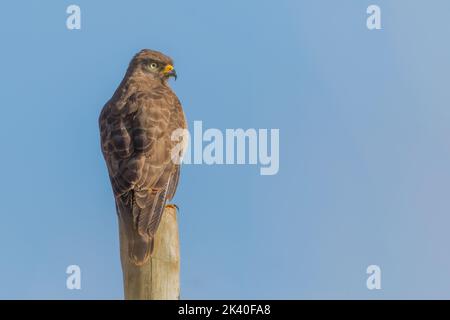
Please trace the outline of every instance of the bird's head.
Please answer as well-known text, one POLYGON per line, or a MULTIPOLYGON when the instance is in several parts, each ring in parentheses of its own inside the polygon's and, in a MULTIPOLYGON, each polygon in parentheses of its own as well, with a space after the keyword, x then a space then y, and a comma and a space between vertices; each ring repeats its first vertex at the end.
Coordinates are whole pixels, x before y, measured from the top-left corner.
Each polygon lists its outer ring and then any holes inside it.
POLYGON ((138 70, 149 76, 153 78, 160 79, 165 82, 172 77, 177 78, 177 74, 174 68, 172 59, 163 54, 159 52, 147 49, 144 49, 135 55, 130 64, 133 70, 138 70))

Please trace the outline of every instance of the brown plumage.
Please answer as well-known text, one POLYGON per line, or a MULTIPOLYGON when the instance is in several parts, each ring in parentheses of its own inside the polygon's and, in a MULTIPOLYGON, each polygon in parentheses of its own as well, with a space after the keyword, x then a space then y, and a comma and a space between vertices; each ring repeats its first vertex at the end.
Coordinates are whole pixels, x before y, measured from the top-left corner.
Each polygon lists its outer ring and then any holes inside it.
POLYGON ((179 128, 186 128, 186 120, 179 100, 168 85, 168 78, 176 76, 172 60, 164 54, 146 49, 136 54, 130 63, 124 78, 112 97, 102 109, 99 120, 102 151, 107 165, 115 199, 118 216, 124 227, 131 260, 138 265, 145 263, 153 251, 153 240, 166 204, 174 195, 177 187, 180 171, 180 165, 172 160, 171 151, 178 142, 170 140, 172 132, 179 128))

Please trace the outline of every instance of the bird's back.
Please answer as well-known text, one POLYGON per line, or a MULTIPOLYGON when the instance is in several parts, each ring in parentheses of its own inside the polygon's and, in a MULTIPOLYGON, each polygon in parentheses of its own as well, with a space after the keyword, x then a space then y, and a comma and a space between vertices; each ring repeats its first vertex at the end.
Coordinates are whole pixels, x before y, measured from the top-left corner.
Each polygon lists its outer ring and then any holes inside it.
POLYGON ((186 129, 186 120, 179 100, 170 88, 162 82, 160 86, 148 82, 148 78, 125 78, 115 93, 102 109, 99 119, 102 152, 106 161, 120 221, 123 225, 129 246, 130 257, 137 265, 145 262, 152 251, 153 239, 159 224, 166 202, 172 199, 177 187, 180 170, 180 165, 172 161, 171 153, 178 141, 172 141, 171 136, 176 129, 186 129))

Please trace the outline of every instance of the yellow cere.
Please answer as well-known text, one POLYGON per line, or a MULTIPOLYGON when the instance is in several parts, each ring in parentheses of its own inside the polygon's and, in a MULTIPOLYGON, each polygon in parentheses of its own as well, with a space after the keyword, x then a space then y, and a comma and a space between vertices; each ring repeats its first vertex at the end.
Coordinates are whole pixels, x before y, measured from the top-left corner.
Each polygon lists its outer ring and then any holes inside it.
POLYGON ((168 65, 165 67, 163 72, 166 73, 167 73, 173 70, 174 68, 173 66, 169 64, 170 65, 168 65))

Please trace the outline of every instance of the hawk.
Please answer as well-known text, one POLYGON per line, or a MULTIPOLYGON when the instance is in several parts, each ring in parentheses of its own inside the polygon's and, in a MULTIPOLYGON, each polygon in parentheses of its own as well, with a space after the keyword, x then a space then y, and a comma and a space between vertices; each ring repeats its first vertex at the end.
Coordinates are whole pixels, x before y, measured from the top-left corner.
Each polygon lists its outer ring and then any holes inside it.
POLYGON ((173 198, 177 187, 180 174, 180 163, 173 160, 172 151, 178 142, 172 141, 171 136, 175 130, 187 128, 184 112, 179 100, 168 84, 169 78, 177 76, 172 59, 157 51, 145 49, 135 55, 129 65, 124 78, 110 100, 103 107, 99 119, 102 152, 107 166, 115 200, 118 217, 124 228, 130 260, 137 265, 143 265, 153 252, 153 239, 159 224, 167 202, 173 198))

